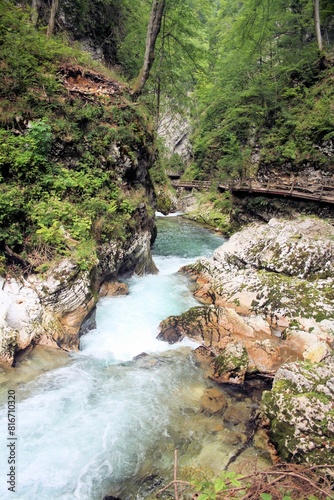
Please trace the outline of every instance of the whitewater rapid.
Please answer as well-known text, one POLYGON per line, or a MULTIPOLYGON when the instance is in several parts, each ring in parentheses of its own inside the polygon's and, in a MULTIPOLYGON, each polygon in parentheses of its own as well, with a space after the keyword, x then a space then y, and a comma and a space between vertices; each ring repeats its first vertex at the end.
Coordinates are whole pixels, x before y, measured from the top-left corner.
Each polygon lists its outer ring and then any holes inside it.
MULTIPOLYGON (((155 470, 167 468, 175 446, 188 448, 196 431, 192 429, 191 416, 198 412, 198 398, 206 386, 203 375, 193 361, 190 350, 196 345, 190 341, 171 346, 156 339, 160 321, 170 315, 180 313, 197 304, 188 289, 186 279, 175 272, 183 265, 193 262, 197 255, 210 254, 223 240, 209 231, 175 219, 173 223, 163 220, 160 224, 159 236, 153 253, 160 274, 128 279, 129 292, 127 296, 100 299, 97 308, 97 328, 82 337, 79 352, 72 353, 60 367, 48 371, 47 366, 37 367, 31 360, 30 371, 39 370, 37 377, 31 373, 26 384, 20 375, 20 365, 13 377, 2 384, 3 391, 15 389, 18 402, 17 415, 17 481, 15 494, 9 491, 6 476, 8 469, 7 454, 2 452, 0 460, 0 496, 4 499, 48 500, 55 499, 101 500, 110 491, 123 494, 122 498, 133 498, 138 484, 155 470)), ((0 413, 0 450, 5 451, 8 442, 6 405, 0 413)), ((29 359, 22 364, 26 373, 29 369, 29 359)))

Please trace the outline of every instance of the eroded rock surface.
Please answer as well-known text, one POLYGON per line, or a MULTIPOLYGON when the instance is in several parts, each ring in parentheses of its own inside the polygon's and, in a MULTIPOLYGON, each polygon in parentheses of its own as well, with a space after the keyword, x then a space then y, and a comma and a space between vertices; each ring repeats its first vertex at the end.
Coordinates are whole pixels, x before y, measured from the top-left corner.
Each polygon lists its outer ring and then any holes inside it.
POLYGON ((195 264, 182 269, 195 283, 195 295, 201 302, 232 307, 241 314, 259 311, 269 317, 271 324, 279 329, 285 329, 287 320, 294 317, 322 319, 326 318, 334 319, 333 293, 334 263, 334 227, 325 222, 315 219, 304 219, 293 221, 280 221, 273 218, 267 225, 255 224, 232 236, 230 240, 215 251, 212 259, 201 259, 195 264))
MULTIPOLYGON (((213 376, 222 381, 243 382, 246 373, 260 372, 273 373, 285 362, 306 359, 314 362, 320 361, 333 351, 334 335, 334 228, 326 222, 315 219, 302 219, 294 221, 271 220, 267 225, 253 225, 234 235, 230 240, 215 251, 212 259, 201 259, 194 264, 180 270, 191 279, 194 295, 205 306, 194 308, 179 316, 169 318, 161 323, 159 338, 173 343, 187 336, 199 341, 217 356, 229 351, 245 350, 245 359, 237 376, 233 376, 232 363, 222 363, 226 368, 225 373, 213 363, 213 376)), ((237 356, 233 359, 238 367, 237 356)))
POLYGON ((320 363, 301 362, 297 363, 290 363, 283 366, 277 372, 272 390, 264 393, 262 405, 264 411, 271 421, 271 437, 284 461, 292 459, 297 461, 313 463, 330 464, 334 465, 333 447, 334 443, 334 411, 333 407, 334 393, 334 359, 333 354, 320 363))
POLYGON ((127 295, 129 292, 128 285, 127 287, 126 283, 122 283, 117 281, 107 282, 107 281, 102 284, 102 285, 99 291, 99 295, 100 297, 111 296, 118 296, 127 295))
POLYGON ((146 272, 155 272, 156 269, 151 258, 150 247, 152 229, 149 222, 122 246, 113 242, 104 245, 100 252, 100 258, 93 272, 83 271, 73 260, 65 259, 48 271, 45 276, 33 274, 19 279, 10 278, 6 279, 0 278, 0 363, 12 364, 16 353, 32 345, 42 344, 69 350, 78 348, 80 334, 87 330, 79 330, 86 318, 91 317, 97 300, 96 292, 107 276, 115 278, 121 272, 135 272, 139 274, 146 272))

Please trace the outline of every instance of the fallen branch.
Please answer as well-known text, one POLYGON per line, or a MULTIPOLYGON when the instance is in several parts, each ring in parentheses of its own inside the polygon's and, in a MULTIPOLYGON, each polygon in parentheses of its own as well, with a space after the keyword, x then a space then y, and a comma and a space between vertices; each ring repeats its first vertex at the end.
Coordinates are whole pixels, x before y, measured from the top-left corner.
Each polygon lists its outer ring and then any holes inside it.
POLYGON ((181 485, 190 486, 190 487, 193 486, 190 482, 179 480, 173 480, 163 488, 158 491, 156 495, 157 498, 159 498, 160 494, 176 483, 181 485))
POLYGON ((177 482, 177 449, 175 449, 174 452, 174 488, 175 500, 179 500, 177 482))

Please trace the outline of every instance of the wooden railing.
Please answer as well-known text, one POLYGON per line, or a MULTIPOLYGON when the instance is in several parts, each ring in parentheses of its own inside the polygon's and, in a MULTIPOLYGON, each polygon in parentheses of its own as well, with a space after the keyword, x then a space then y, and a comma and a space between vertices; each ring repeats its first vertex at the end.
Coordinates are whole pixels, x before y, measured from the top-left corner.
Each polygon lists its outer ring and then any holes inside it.
MULTIPOLYGON (((296 179, 289 183, 285 179, 275 178, 261 182, 257 179, 253 178, 243 179, 230 181, 224 184, 218 184, 219 191, 244 192, 262 194, 267 194, 284 197, 288 197, 300 199, 319 201, 334 204, 334 178, 324 179, 316 183, 309 182, 304 178, 300 180, 296 179)), ((173 187, 177 188, 194 189, 204 190, 212 187, 213 183, 209 181, 181 181, 172 179, 171 182, 173 187)))
POLYGON ((173 187, 181 187, 190 189, 194 188, 201 189, 210 189, 212 185, 213 184, 209 181, 186 181, 172 180, 171 183, 173 187))

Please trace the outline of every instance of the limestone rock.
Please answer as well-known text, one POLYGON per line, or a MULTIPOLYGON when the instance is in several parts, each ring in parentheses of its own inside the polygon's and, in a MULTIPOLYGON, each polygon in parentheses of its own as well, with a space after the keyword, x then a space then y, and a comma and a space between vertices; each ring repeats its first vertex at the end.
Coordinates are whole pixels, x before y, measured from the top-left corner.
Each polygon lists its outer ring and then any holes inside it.
POLYGON ((129 292, 128 286, 124 283, 118 282, 104 282, 101 286, 100 290, 99 291, 99 295, 100 297, 111 296, 118 296, 127 295, 129 292))
POLYGON ((313 363, 320 362, 330 355, 331 354, 331 350, 328 345, 324 342, 317 342, 313 344, 303 353, 304 360, 308 360, 313 363))
POLYGON ((177 113, 172 114, 171 112, 165 114, 160 121, 158 129, 158 134, 164 139, 166 147, 170 154, 177 154, 186 162, 190 161, 192 154, 192 150, 189 138, 191 131, 190 125, 186 118, 177 113))
POLYGON ((121 244, 107 243, 100 249, 100 257, 94 272, 82 271, 75 262, 67 258, 61 261, 47 272, 46 276, 38 275, 30 275, 26 278, 5 280, 0 277, 0 363, 12 364, 16 353, 30 345, 42 344, 69 350, 78 348, 80 334, 84 333, 87 329, 80 329, 86 319, 90 318, 89 325, 94 325, 94 310, 97 298, 95 293, 107 276, 115 277, 120 273, 131 273, 155 272, 156 268, 153 263, 150 251, 150 244, 152 237, 152 228, 145 213, 145 207, 139 207, 138 224, 138 231, 133 233, 133 237, 121 244))
POLYGON ((255 372, 272 373, 283 363, 286 358, 301 359, 303 351, 296 346, 291 347, 288 341, 277 337, 272 334, 268 323, 263 317, 254 315, 245 317, 239 314, 232 308, 216 307, 211 305, 195 307, 178 316, 171 316, 159 324, 160 332, 157 338, 172 343, 178 342, 187 336, 201 342, 206 349, 195 354, 200 363, 206 360, 211 363, 212 357, 221 356, 221 361, 225 355, 230 358, 230 362, 226 364, 226 374, 221 369, 226 363, 222 363, 219 371, 215 366, 210 376, 220 382, 243 383, 246 372, 251 373, 255 372), (232 358, 237 365, 233 367, 232 358), (233 376, 233 369, 237 370, 233 376))
POLYGON ((284 365, 277 371, 272 391, 264 393, 263 397, 262 406, 265 413, 269 418, 271 423, 271 437, 283 459, 288 460, 292 459, 299 462, 334 465, 333 445, 334 441, 334 414, 333 410, 334 388, 334 357, 332 356, 320 363, 298 362, 284 365))
POLYGON ((193 283, 195 296, 203 303, 234 308, 237 312, 244 315, 256 312, 265 315, 270 321, 270 327, 282 333, 294 318, 314 318, 318 323, 324 320, 330 321, 334 327, 334 306, 332 298, 332 292, 334 284, 334 227, 324 221, 313 219, 304 219, 292 221, 280 221, 273 219, 266 225, 254 224, 234 235, 223 245, 214 252, 212 259, 200 259, 195 264, 182 268, 181 272, 187 274, 193 283))
MULTIPOLYGON (((231 237, 229 241, 216 250, 211 259, 199 259, 195 264, 183 267, 180 271, 188 276, 195 296, 201 303, 224 311, 217 320, 220 326, 218 338, 222 336, 223 315, 225 318, 225 332, 247 348, 250 366, 265 372, 275 370, 288 359, 293 360, 306 358, 318 361, 328 353, 332 352, 334 344, 334 306, 333 299, 334 277, 334 227, 324 221, 315 219, 303 219, 291 221, 272 219, 267 225, 253 224, 231 237), (256 332, 256 342, 250 342, 254 336, 252 332, 256 332)), ((216 333, 212 333, 212 342, 205 345, 217 346, 216 333)), ((222 340, 218 340, 218 347, 223 349, 222 340)))

